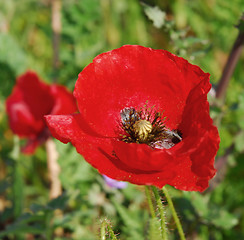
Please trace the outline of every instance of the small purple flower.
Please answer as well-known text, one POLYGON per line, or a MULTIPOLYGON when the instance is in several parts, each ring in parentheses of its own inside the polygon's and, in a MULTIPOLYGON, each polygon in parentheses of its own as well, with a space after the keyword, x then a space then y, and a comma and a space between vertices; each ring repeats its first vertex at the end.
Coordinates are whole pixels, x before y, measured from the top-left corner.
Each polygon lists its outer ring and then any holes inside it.
POLYGON ((128 183, 127 182, 119 181, 113 179, 108 177, 105 175, 103 175, 105 181, 108 186, 112 188, 122 189, 127 187, 128 183))

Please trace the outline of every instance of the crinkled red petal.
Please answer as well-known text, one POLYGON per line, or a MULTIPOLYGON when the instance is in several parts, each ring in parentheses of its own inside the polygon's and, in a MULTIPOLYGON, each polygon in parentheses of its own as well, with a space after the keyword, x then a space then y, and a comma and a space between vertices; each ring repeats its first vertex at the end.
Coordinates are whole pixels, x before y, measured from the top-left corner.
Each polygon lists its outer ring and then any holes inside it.
POLYGON ((133 169, 116 158, 113 154, 113 145, 117 140, 110 138, 105 138, 95 133, 91 136, 86 133, 90 131, 89 127, 80 114, 74 115, 51 115, 45 116, 47 124, 53 136, 61 141, 65 143, 70 142, 74 145, 79 153, 83 155, 88 162, 93 166, 98 169, 101 174, 109 175, 111 177, 118 180, 127 181, 138 184, 146 184, 150 185, 157 181, 161 187, 166 184, 164 180, 168 178, 170 179, 174 177, 174 171, 169 171, 166 167, 160 174, 160 171, 143 170, 133 169), (84 128, 86 132, 81 131, 81 126, 88 126, 84 128), (163 174, 162 178, 159 177, 163 174))
POLYGON ((103 135, 108 136, 114 136, 114 131, 120 118, 119 112, 126 107, 134 107, 138 109, 147 103, 149 107, 155 106, 156 111, 163 111, 167 119, 167 127, 175 129, 181 120, 183 110, 188 93, 201 81, 209 79, 209 74, 204 73, 196 66, 190 64, 185 60, 163 50, 155 50, 139 46, 130 46, 128 45, 100 55, 80 73, 75 88, 74 94, 77 99, 79 109, 82 113, 86 121, 94 128, 103 135))
POLYGON ((181 147, 174 153, 177 155, 188 153, 190 156, 192 163, 192 171, 200 177, 207 176, 210 178, 212 178, 216 172, 214 168, 214 156, 216 155, 219 145, 220 140, 217 129, 213 124, 213 122, 209 115, 209 104, 207 100, 207 93, 210 89, 210 85, 208 81, 203 81, 191 91, 188 97, 186 102, 186 106, 183 113, 182 121, 179 127, 183 134, 183 139, 181 147))
POLYGON ((98 169, 100 173, 117 180, 127 181, 137 184, 154 185, 160 187, 169 184, 179 189, 193 191, 202 191, 207 188, 209 179, 213 177, 215 173, 213 163, 219 144, 219 138, 217 130, 214 126, 209 115, 209 105, 207 101, 207 93, 210 89, 209 74, 204 73, 197 67, 190 64, 185 60, 175 56, 166 51, 154 50, 138 46, 125 46, 123 47, 100 55, 79 75, 74 94, 76 96, 81 114, 61 116, 45 116, 48 126, 54 136, 63 142, 71 142, 90 164, 98 169), (120 111, 126 107, 133 107, 138 109, 146 104, 150 107, 154 106, 156 111, 164 111, 164 116, 167 116, 166 127, 180 130, 183 140, 170 149, 152 149, 148 146, 143 144, 127 143, 118 141, 117 131, 121 122, 120 111))
POLYGON ((210 176, 204 177, 199 176, 192 171, 192 161, 189 156, 185 156, 181 159, 168 156, 163 159, 163 153, 166 150, 160 150, 156 151, 151 149, 146 145, 134 144, 127 144, 112 138, 105 138, 92 131, 80 114, 76 115, 49 115, 45 117, 49 128, 53 136, 65 143, 70 142, 74 145, 79 153, 83 155, 85 159, 101 173, 106 175, 114 179, 120 180, 142 185, 154 185, 162 188, 166 184, 170 184, 182 190, 189 190, 202 191, 207 187, 210 176), (81 129, 81 125, 85 131, 84 133, 81 129), (164 163, 165 164, 160 164, 160 160, 164 163))
POLYGON ((17 78, 17 83, 15 87, 15 88, 20 89, 18 90, 22 92, 23 101, 25 102, 34 118, 37 119, 43 119, 43 115, 50 113, 52 109, 54 104, 54 100, 50 92, 50 86, 41 81, 40 80, 36 73, 29 71, 17 78))
POLYGON ((22 149, 24 153, 30 154, 33 153, 37 146, 45 141, 49 134, 46 131, 44 120, 44 115, 52 113, 53 114, 69 114, 77 111, 76 101, 73 96, 65 87, 58 85, 48 85, 40 81, 40 80, 36 73, 29 71, 19 77, 11 95, 8 98, 6 102, 6 107, 10 126, 14 133, 22 137, 27 137, 28 139, 26 146, 22 149))
POLYGON ((42 119, 38 119, 34 117, 29 107, 25 101, 23 97, 23 93, 20 89, 16 87, 9 98, 6 101, 6 108, 8 116, 10 128, 11 128, 13 132, 21 137, 32 137, 36 136, 41 132, 44 127, 44 123, 42 119))
POLYGON ((44 126, 43 116, 51 111, 54 102, 53 98, 50 93, 50 89, 48 85, 40 81, 38 77, 34 72, 29 71, 19 77, 11 95, 8 98, 6 102, 6 107, 9 119, 10 126, 14 133, 22 137, 32 137, 37 136, 41 132, 45 125, 44 126))
POLYGON ((136 171, 159 171, 166 170, 167 172, 167 169, 173 167, 174 163, 174 158, 170 153, 168 150, 164 150, 154 149, 150 148, 148 145, 144 144, 131 143, 127 143, 120 141, 115 141, 113 144, 113 148, 116 159, 117 158, 123 163, 130 168, 135 170, 136 171))

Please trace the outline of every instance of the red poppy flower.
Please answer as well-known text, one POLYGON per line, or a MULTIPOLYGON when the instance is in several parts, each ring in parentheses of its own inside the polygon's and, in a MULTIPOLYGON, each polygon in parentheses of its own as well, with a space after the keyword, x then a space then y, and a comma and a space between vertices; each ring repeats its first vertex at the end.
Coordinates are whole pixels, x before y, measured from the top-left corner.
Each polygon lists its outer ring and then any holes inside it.
POLYGON ((48 138, 50 134, 44 120, 44 115, 49 114, 70 114, 77 111, 75 100, 71 93, 67 91, 65 87, 58 85, 48 85, 40 81, 40 80, 36 73, 29 71, 17 78, 17 82, 11 94, 6 101, 6 108, 9 119, 9 125, 13 132, 19 136, 28 139, 26 146, 22 150, 23 152, 28 154, 33 153, 37 146, 44 142, 48 138))
POLYGON ((139 46, 132 46, 128 45, 97 56, 79 75, 75 88, 74 95, 77 100, 80 113, 72 115, 46 116, 46 120, 52 135, 64 143, 71 142, 90 164, 98 169, 100 173, 117 180, 126 181, 137 184, 162 186, 169 184, 179 189, 193 191, 204 191, 208 186, 208 181, 215 175, 214 160, 219 144, 219 137, 217 129, 213 125, 209 113, 209 105, 207 99, 207 94, 210 89, 209 74, 204 72, 198 67, 181 58, 163 50, 156 50, 139 46))

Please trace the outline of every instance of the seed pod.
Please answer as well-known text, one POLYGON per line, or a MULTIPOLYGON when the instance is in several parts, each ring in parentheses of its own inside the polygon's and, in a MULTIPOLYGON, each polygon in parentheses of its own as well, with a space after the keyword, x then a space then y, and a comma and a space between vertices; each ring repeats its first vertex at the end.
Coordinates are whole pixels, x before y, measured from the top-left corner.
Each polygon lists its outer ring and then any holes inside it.
POLYGON ((139 140, 140 141, 144 141, 148 136, 148 135, 152 130, 152 125, 149 121, 140 119, 141 120, 136 121, 134 125, 133 124, 133 128, 139 140))

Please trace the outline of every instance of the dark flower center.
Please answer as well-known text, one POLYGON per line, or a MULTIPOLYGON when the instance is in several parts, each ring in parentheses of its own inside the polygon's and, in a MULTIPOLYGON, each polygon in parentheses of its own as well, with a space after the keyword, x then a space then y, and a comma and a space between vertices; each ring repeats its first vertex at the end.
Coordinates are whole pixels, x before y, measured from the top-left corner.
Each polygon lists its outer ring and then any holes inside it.
POLYGON ((121 140, 125 142, 130 143, 147 144, 153 148, 164 149, 168 149, 172 147, 176 144, 183 140, 180 132, 176 130, 170 130, 166 127, 164 123, 166 118, 162 117, 162 113, 154 110, 154 107, 150 108, 149 109, 146 105, 137 111, 132 107, 128 108, 124 108, 120 113, 121 117, 121 126, 124 131, 121 135, 121 140))

